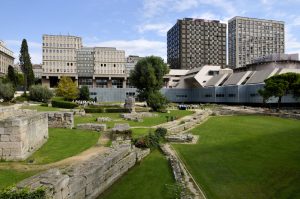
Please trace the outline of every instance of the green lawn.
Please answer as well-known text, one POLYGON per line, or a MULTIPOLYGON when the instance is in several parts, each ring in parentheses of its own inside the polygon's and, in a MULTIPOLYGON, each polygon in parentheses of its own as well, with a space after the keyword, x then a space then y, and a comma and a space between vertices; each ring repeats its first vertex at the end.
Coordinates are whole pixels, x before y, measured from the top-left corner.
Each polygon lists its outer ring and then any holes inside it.
POLYGON ((99 139, 100 133, 76 129, 69 129, 49 128, 49 138, 47 142, 27 160, 34 160, 34 163, 39 164, 45 164, 58 161, 75 155, 95 145, 99 139))
POLYGON ((20 108, 24 109, 37 110, 38 112, 53 111, 57 111, 61 110, 60 108, 52 107, 47 107, 39 105, 35 105, 37 106, 23 106, 20 108))
POLYGON ((174 186, 175 182, 174 183, 173 175, 168 162, 164 157, 159 151, 153 151, 149 156, 144 159, 141 163, 135 166, 130 170, 118 181, 114 184, 105 192, 98 199, 157 199, 174 198, 172 192, 169 187, 174 186))
POLYGON ((194 129, 192 132, 200 136, 198 144, 194 145, 182 145, 176 144, 174 146, 186 163, 187 166, 196 180, 203 188, 209 199, 227 199, 231 198, 264 199, 274 198, 279 199, 296 198, 300 198, 300 122, 296 120, 283 119, 274 117, 254 116, 229 116, 227 117, 214 117, 210 119, 205 123, 194 129))
POLYGON ((132 131, 132 137, 135 138, 146 135, 150 132, 154 133, 154 129, 152 128, 133 128, 131 129, 132 131))
POLYGON ((82 123, 91 123, 89 122, 95 123, 97 117, 109 117, 113 119, 114 120, 119 120, 117 121, 105 122, 109 128, 113 127, 115 123, 129 123, 130 126, 142 126, 149 127, 157 125, 163 123, 167 122, 166 116, 175 116, 178 118, 180 118, 184 116, 189 115, 194 113, 193 111, 181 110, 171 110, 170 113, 156 113, 159 115, 156 117, 151 117, 145 118, 144 117, 143 122, 139 122, 123 120, 120 116, 120 113, 95 113, 91 114, 94 116, 90 117, 85 117, 75 116, 74 123, 75 121, 75 125, 82 123))
POLYGON ((5 170, 0 169, 0 189, 5 188, 9 186, 13 185, 24 179, 29 177, 37 173, 35 172, 30 171, 22 172, 18 171, 9 169, 5 170))

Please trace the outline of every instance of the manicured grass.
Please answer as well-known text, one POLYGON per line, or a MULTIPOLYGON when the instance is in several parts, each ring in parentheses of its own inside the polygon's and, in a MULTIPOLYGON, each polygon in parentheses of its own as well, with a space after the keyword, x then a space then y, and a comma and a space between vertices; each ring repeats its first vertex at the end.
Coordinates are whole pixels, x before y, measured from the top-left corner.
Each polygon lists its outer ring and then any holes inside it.
POLYGON ((132 130, 132 137, 134 138, 138 138, 138 137, 146 135, 150 132, 154 133, 154 130, 156 129, 150 128, 134 128, 130 129, 132 130))
POLYGON ((149 127, 157 125, 163 123, 167 122, 166 116, 175 116, 176 118, 180 118, 184 116, 189 115, 194 113, 193 111, 183 110, 171 110, 170 113, 156 113, 159 115, 156 117, 149 117, 143 118, 143 122, 128 121, 123 119, 120 117, 120 113, 95 113, 91 114, 94 116, 90 117, 84 117, 76 116, 74 120, 75 121, 75 125, 82 123, 91 123, 89 122, 95 123, 97 117, 109 117, 113 119, 114 120, 119 120, 117 121, 105 122, 109 128, 113 127, 115 123, 129 123, 130 126, 142 126, 149 127))
POLYGON ((1 169, 0 172, 0 189, 2 189, 15 184, 22 180, 31 176, 35 174, 37 172, 29 171, 24 172, 8 169, 1 169))
POLYGON ((57 111, 61 110, 60 108, 52 107, 47 107, 39 105, 35 105, 37 106, 22 106, 22 109, 24 109, 37 110, 38 112, 53 111, 57 111))
POLYGON ((196 145, 174 145, 175 148, 186 163, 188 168, 197 181, 203 188, 209 199, 245 198, 250 199, 265 199, 274 198, 278 199, 295 198, 300 198, 300 129, 300 122, 296 120, 283 119, 274 117, 254 116, 234 116, 230 117, 214 117, 210 119, 205 123, 191 131, 201 137, 196 145))
POLYGON ((139 165, 137 165, 130 170, 110 188, 99 197, 99 199, 154 199, 175 198, 170 189, 169 186, 173 186, 175 184, 172 172, 168 164, 169 164, 162 154, 158 151, 153 151, 150 155, 143 160, 139 165))
POLYGON ((100 134, 96 132, 82 130, 76 129, 69 129, 49 128, 49 138, 47 142, 37 151, 30 157, 29 156, 28 160, 34 160, 34 163, 39 164, 45 164, 58 161, 75 155, 91 147, 96 144, 99 138, 100 134))

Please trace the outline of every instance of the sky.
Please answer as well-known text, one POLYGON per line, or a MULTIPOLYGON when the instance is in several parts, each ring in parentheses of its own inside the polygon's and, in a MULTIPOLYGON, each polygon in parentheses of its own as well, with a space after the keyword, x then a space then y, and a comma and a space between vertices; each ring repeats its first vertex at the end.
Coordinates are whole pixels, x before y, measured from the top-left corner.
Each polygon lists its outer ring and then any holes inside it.
POLYGON ((1 20, 0 31, 0 40, 3 40, 8 48, 12 50, 17 62, 18 60, 21 42, 23 38, 27 39, 33 64, 37 64, 42 62, 42 48, 41 46, 43 34, 52 34, 73 35, 82 37, 84 46, 118 47, 116 48, 126 51, 126 56, 131 55, 148 56, 153 55, 160 56, 166 60, 166 34, 170 27, 174 25, 178 19, 188 17, 219 20, 225 23, 231 18, 235 16, 242 16, 285 21, 285 33, 286 53, 300 53, 300 16, 299 12, 300 0, 25 0, 0 0, 0 6, 1 10, 0 15, 1 20))

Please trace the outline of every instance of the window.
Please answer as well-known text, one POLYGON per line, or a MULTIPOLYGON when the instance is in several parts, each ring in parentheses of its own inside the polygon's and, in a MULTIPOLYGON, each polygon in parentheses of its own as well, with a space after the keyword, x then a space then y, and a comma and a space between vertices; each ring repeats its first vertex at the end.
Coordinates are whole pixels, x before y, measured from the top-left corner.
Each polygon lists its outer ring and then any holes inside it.
POLYGON ((122 88, 123 87, 123 83, 121 79, 112 79, 112 87, 115 88, 122 88))
POLYGON ((105 79, 96 79, 96 87, 103 88, 107 88, 107 81, 109 80, 105 79))
POLYGON ((216 94, 216 97, 224 97, 224 94, 216 94))
POLYGON ((228 97, 236 97, 236 94, 228 94, 228 97))

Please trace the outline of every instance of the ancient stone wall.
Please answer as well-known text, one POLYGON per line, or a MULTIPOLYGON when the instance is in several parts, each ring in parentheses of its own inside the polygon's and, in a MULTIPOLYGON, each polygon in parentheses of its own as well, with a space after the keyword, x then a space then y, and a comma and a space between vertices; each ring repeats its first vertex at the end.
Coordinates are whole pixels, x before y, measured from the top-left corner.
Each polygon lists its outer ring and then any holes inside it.
POLYGON ((88 123, 84 123, 82 124, 78 124, 77 127, 79 129, 91 130, 96 131, 106 131, 107 127, 106 124, 89 123, 88 123))
POLYGON ((8 108, 0 110, 1 115, 0 122, 0 158, 7 160, 23 160, 30 156, 31 154, 39 148, 47 141, 48 137, 48 123, 47 114, 43 113, 37 113, 36 111, 22 110, 17 110, 8 108))
POLYGON ((72 112, 47 112, 48 116, 48 126, 52 128, 74 128, 74 113, 72 112))
POLYGON ((96 198, 105 190, 109 187, 127 171, 137 163, 141 159, 150 153, 150 150, 144 150, 138 149, 127 144, 123 145, 120 145, 116 148, 112 149, 107 153, 93 157, 86 162, 68 167, 62 170, 56 169, 48 170, 47 172, 28 178, 16 185, 20 188, 28 187, 32 189, 35 189, 41 186, 46 187, 48 198, 63 199, 84 199, 82 198, 92 199, 96 198))

